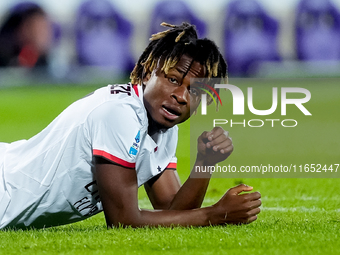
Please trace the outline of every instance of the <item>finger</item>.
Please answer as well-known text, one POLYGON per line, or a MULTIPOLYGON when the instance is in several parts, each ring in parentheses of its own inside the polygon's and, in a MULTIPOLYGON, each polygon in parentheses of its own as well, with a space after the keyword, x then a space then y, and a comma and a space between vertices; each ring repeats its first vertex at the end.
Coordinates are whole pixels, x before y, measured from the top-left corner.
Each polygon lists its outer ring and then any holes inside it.
POLYGON ((212 149, 212 150, 217 152, 218 151, 223 154, 223 153, 227 153, 228 152, 233 151, 234 146, 233 145, 230 139, 229 139, 225 141, 224 141, 219 144, 213 146, 212 149))
POLYGON ((220 153, 224 154, 231 153, 234 149, 234 147, 232 143, 231 145, 226 148, 222 149, 220 149, 220 153))
POLYGON ((209 132, 212 133, 223 133, 225 131, 222 127, 218 126, 216 127, 215 127, 209 132))
POLYGON ((259 200, 250 201, 248 205, 248 207, 251 211, 252 210, 256 208, 258 208, 262 205, 262 201, 258 199, 259 200))
POLYGON ((249 218, 248 217, 247 224, 248 224, 256 220, 257 220, 257 215, 255 215, 253 216, 249 218))
POLYGON ((241 184, 237 185, 237 186, 230 189, 229 190, 228 192, 234 195, 238 195, 240 193, 244 191, 250 191, 254 188, 252 187, 244 184, 241 184))
POLYGON ((217 145, 223 142, 228 140, 229 141, 231 142, 231 139, 229 138, 230 137, 224 134, 220 134, 222 135, 216 136, 211 140, 209 140, 209 143, 212 145, 217 145))
POLYGON ((228 141, 225 141, 220 144, 213 146, 212 148, 215 152, 223 150, 227 151, 228 149, 226 148, 232 149, 233 146, 230 140, 228 138, 228 141))
POLYGON ((236 220, 229 223, 229 224, 240 225, 244 224, 248 224, 252 222, 257 219, 257 218, 256 214, 255 216, 248 217, 236 220))
POLYGON ((211 137, 211 141, 212 141, 218 138, 219 137, 223 137, 228 138, 229 136, 229 132, 224 130, 222 128, 215 131, 212 131, 209 133, 208 134, 209 137, 211 137))
POLYGON ((232 144, 232 141, 230 137, 229 138, 229 134, 224 134, 224 133, 218 136, 213 136, 215 137, 211 140, 208 141, 210 142, 206 144, 210 146, 211 147, 213 147, 217 145, 221 145, 220 144, 225 142, 226 141, 231 144, 232 144))
POLYGON ((259 217, 257 216, 260 212, 260 210, 261 209, 257 208, 255 209, 251 212, 248 212, 246 217, 241 219, 240 221, 246 224, 250 223, 256 220, 259 217))
POLYGON ((257 207, 258 208, 255 208, 247 212, 248 218, 252 217, 260 213, 261 209, 257 207))
POLYGON ((222 128, 220 127, 215 127, 214 129, 209 132, 208 133, 208 138, 211 142, 214 138, 221 136, 220 135, 225 133, 228 138, 229 133, 222 128))
POLYGON ((208 138, 209 131, 208 133, 208 131, 204 131, 204 133, 203 131, 200 137, 201 138, 203 139, 208 138))
POLYGON ((246 201, 250 201, 257 200, 261 198, 261 194, 258 192, 252 192, 254 193, 242 194, 242 195, 246 201))
POLYGON ((208 133, 210 132, 205 131, 199 136, 198 141, 202 140, 201 141, 204 143, 205 143, 209 142, 208 137, 208 133))

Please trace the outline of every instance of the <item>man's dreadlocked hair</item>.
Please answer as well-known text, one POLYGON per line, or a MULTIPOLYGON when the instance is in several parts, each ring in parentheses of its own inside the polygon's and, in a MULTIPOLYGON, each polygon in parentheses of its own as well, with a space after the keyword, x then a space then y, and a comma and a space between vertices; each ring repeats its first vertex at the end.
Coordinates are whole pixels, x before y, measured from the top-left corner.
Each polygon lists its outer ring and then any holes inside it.
MULTIPOLYGON (((150 73, 157 67, 157 63, 161 58, 165 61, 161 70, 166 73, 175 66, 184 54, 188 55, 205 67, 207 71, 206 76, 208 78, 217 78, 226 79, 227 75, 227 65, 222 55, 214 42, 208 39, 198 39, 197 33, 195 27, 184 21, 180 26, 172 25, 162 22, 162 26, 171 27, 168 30, 151 35, 150 41, 151 41, 140 57, 130 76, 132 84, 142 84, 145 74, 150 73)), ((212 99, 211 99, 208 104, 212 103, 212 99)))

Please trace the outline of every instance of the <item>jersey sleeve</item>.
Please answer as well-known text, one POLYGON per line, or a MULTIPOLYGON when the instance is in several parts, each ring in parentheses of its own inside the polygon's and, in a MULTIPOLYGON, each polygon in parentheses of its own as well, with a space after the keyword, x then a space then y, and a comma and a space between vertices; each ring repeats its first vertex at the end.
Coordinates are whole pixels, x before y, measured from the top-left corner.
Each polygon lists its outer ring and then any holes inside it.
POLYGON ((118 100, 115 102, 109 101, 102 104, 95 109, 89 116, 89 131, 92 141, 93 155, 103 157, 110 161, 128 168, 135 168, 136 162, 136 157, 138 153, 143 132, 141 120, 138 116, 138 107, 128 104, 123 100, 118 100))
POLYGON ((167 169, 177 170, 177 159, 176 154, 178 139, 178 127, 176 126, 172 128, 171 131, 169 130, 168 136, 166 144, 167 144, 166 148, 167 148, 169 154, 173 156, 172 157, 169 162, 169 163, 166 168, 167 169))
POLYGON ((176 156, 173 156, 171 160, 170 159, 170 163, 167 165, 166 169, 170 169, 175 170, 177 169, 177 160, 176 156))

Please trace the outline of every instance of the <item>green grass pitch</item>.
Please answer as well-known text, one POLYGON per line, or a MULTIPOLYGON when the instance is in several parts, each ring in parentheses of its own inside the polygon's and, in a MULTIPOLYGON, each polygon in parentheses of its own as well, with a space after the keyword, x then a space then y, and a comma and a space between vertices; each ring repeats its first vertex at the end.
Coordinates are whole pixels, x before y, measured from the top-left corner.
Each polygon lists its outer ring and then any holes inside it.
MULTIPOLYGON (((262 194, 262 210, 257 221, 249 225, 196 228, 175 228, 106 229, 104 217, 102 213, 82 222, 48 229, 21 231, 0 231, 0 254, 160 254, 172 254, 182 252, 186 254, 340 254, 340 178, 301 178, 297 179, 281 178, 261 179, 244 178, 213 178, 204 203, 207 207, 217 201, 227 189, 241 182, 251 185, 262 194)), ((340 163, 339 146, 339 95, 338 80, 328 79, 317 80, 318 90, 311 93, 313 100, 321 93, 325 94, 328 100, 317 103, 330 111, 321 113, 320 106, 311 104, 310 109, 313 114, 313 121, 306 123, 315 129, 304 132, 298 129, 291 137, 292 148, 287 147, 287 137, 282 135, 283 129, 274 129, 263 129, 267 136, 276 135, 277 140, 261 140, 261 133, 257 136, 251 128, 239 129, 230 129, 236 149, 229 160, 237 164, 250 155, 249 163, 256 158, 268 158, 278 163, 282 158, 306 161, 322 156, 328 162, 336 160, 340 163)), ((41 130, 61 112, 69 104, 99 87, 95 86, 67 86, 24 87, 0 89, 0 141, 7 142, 29 138, 41 130)), ((188 175, 190 170, 189 149, 187 141, 190 128, 189 123, 180 124, 180 134, 178 152, 178 169, 182 182, 188 175)), ((293 87, 307 87, 313 80, 277 80, 282 86, 293 87)), ((139 195, 141 208, 151 208, 143 188, 139 195)), ((261 81, 253 81, 247 86, 260 86, 261 81)), ((235 83, 248 81, 235 81, 235 83)), ((297 118, 302 118, 297 113, 297 118)))

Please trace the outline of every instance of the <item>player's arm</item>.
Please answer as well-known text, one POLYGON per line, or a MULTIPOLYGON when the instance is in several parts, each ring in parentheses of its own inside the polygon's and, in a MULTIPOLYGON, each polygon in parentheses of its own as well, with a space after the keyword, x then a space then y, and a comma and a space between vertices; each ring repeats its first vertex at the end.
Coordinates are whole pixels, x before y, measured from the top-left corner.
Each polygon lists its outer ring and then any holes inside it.
POLYGON ((122 225, 135 227, 150 226, 168 226, 175 225, 188 226, 192 225, 197 226, 202 226, 209 225, 209 209, 201 210, 173 211, 167 210, 151 211, 138 209, 138 193, 137 177, 135 169, 127 168, 110 162, 103 158, 97 157, 96 160, 96 175, 97 183, 107 223, 109 227, 122 225))
POLYGON ((181 187, 180 180, 176 169, 165 169, 161 174, 154 177, 150 180, 144 184, 145 190, 154 209, 169 209, 174 198, 181 187))
POLYGON ((188 210, 202 207, 201 206, 210 180, 210 174, 205 178, 188 178, 185 183, 181 186, 177 171, 171 169, 167 169, 160 175, 153 178, 144 185, 145 189, 152 204, 154 209, 182 210, 188 210))
POLYGON ((203 132, 198 139, 198 152, 196 161, 192 171, 192 176, 196 175, 195 178, 188 178, 181 188, 177 172, 166 170, 163 174, 152 179, 144 185, 152 204, 155 209, 161 209, 184 210, 200 208, 208 187, 211 175, 209 172, 203 173, 195 173, 196 167, 212 166, 221 161, 225 160, 231 153, 233 149, 232 141, 229 137, 228 133, 221 128, 214 128, 211 132, 203 132))
POLYGON ((97 156, 96 159, 96 175, 97 183, 107 223, 109 227, 122 225, 135 227, 150 226, 171 226, 175 225, 186 226, 204 226, 231 223, 248 223, 254 221, 259 211, 259 194, 255 193, 247 194, 238 194, 244 191, 250 191, 252 188, 245 185, 240 185, 231 189, 221 198, 219 202, 212 206, 204 208, 189 210, 160 210, 156 211, 140 210, 138 207, 138 188, 136 171, 110 162, 97 156))

